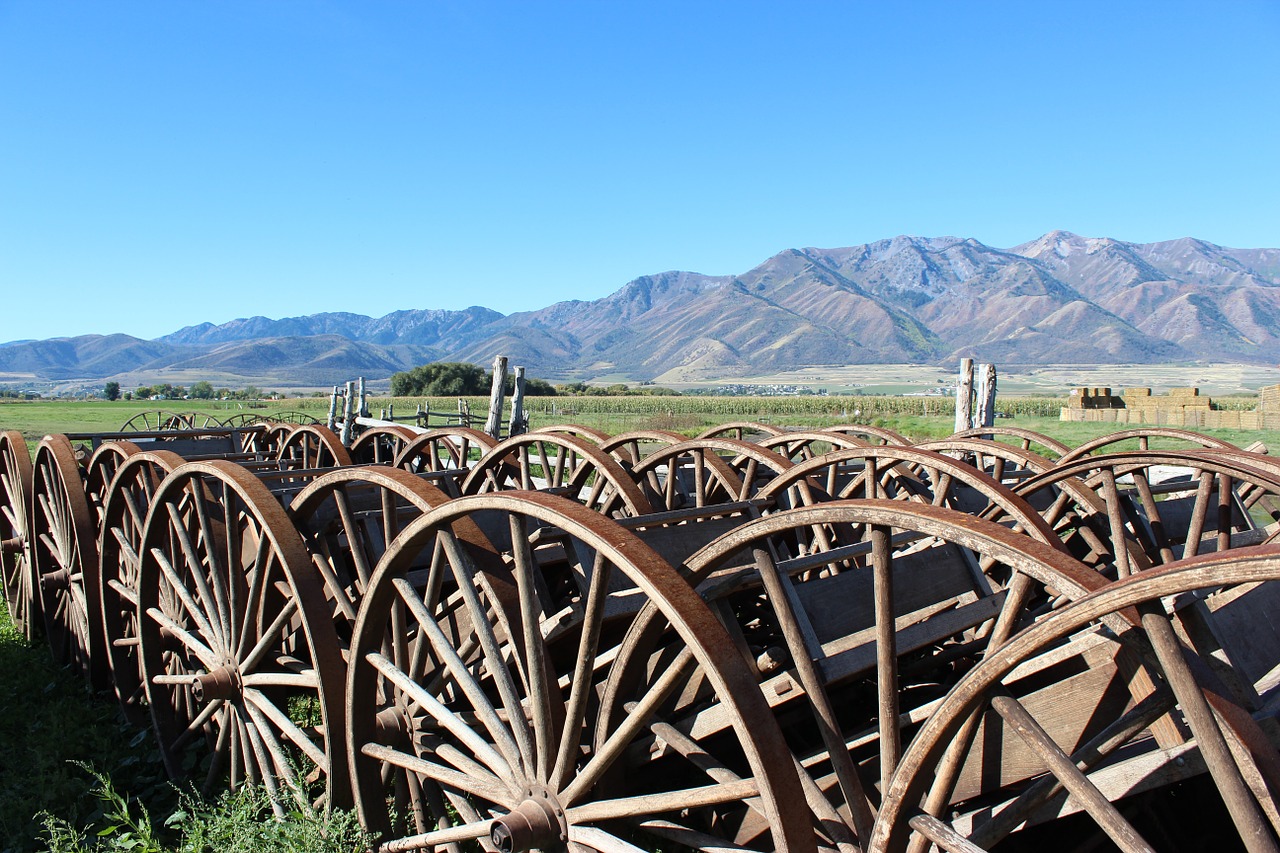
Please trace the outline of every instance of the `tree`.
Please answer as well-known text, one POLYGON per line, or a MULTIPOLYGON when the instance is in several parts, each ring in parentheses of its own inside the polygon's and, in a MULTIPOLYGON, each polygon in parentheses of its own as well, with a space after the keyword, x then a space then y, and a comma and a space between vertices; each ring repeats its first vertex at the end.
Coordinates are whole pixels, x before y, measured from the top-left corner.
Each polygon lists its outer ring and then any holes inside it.
POLYGON ((214 389, 211 383, 206 381, 197 381, 190 386, 189 393, 191 397, 197 399, 212 399, 214 396, 214 389))
POLYGON ((393 396, 471 396, 487 394, 489 390, 489 379, 486 371, 474 364, 438 362, 413 368, 409 371, 393 374, 391 388, 393 396))
POLYGON ((119 400, 121 394, 121 390, 119 382, 113 381, 109 381, 105 383, 103 395, 109 400, 114 401, 119 400))

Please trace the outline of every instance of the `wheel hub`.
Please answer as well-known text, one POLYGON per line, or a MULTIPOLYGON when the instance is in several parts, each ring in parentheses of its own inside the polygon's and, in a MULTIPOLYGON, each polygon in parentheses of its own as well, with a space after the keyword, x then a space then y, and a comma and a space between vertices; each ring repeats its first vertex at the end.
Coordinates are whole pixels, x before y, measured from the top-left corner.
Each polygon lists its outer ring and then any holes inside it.
POLYGON ((24 544, 21 537, 15 537, 10 539, 6 539, 0 542, 0 553, 8 554, 17 553, 23 550, 24 544))
POLYGON ((238 670, 230 666, 222 666, 212 672, 195 676, 192 680, 191 685, 193 695, 197 702, 204 703, 220 700, 230 699, 239 694, 242 684, 238 670))
POLYGON ((524 791, 522 802, 508 814, 494 820, 490 830, 490 839, 501 853, 522 853, 535 849, 546 851, 564 849, 567 843, 567 827, 563 809, 550 790, 542 786, 532 786, 524 791))

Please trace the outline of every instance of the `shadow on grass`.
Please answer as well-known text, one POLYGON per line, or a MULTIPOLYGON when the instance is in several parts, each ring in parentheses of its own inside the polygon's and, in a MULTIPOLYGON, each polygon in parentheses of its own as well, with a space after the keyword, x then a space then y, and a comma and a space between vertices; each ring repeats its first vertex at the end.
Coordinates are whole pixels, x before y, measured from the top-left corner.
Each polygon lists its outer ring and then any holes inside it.
POLYGON ((178 806, 176 792, 166 779, 149 731, 128 725, 110 697, 90 695, 80 677, 55 666, 45 645, 30 645, 13 628, 6 609, 0 605, 0 853, 43 850, 41 811, 56 815, 75 825, 87 825, 100 817, 101 801, 91 794, 96 781, 83 765, 89 765, 112 778, 119 788, 146 802, 153 816, 162 818, 178 806))

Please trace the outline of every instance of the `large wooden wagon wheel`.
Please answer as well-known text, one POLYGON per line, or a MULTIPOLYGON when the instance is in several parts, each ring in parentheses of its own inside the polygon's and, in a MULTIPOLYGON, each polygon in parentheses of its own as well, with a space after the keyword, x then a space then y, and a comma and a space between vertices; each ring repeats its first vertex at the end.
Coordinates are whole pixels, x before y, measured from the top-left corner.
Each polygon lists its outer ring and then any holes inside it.
POLYGON ((447 471, 465 472, 497 445, 498 441, 484 432, 468 427, 443 427, 421 434, 403 448, 394 461, 394 466, 416 473, 447 471))
POLYGON ((635 516, 653 512, 653 506, 619 462, 597 445, 571 435, 560 433, 529 433, 509 438, 498 444, 471 468, 461 486, 462 495, 471 495, 510 490, 546 490, 569 498, 598 511, 616 516, 635 516))
POLYGON ((774 436, 782 434, 785 430, 772 425, 755 422, 731 422, 710 427, 697 436, 698 439, 729 438, 746 441, 757 440, 764 437, 774 436))
POLYGON ((814 839, 793 765, 750 671, 708 609, 674 571, 632 534, 580 505, 546 492, 505 492, 457 499, 414 522, 393 544, 374 577, 360 612, 348 684, 348 731, 359 814, 364 825, 395 840, 383 849, 451 849, 477 840, 484 850, 595 850, 619 853, 678 844, 697 848, 730 847, 743 812, 760 811, 771 828, 770 850, 813 851, 814 839), (599 716, 596 695, 614 676, 612 657, 620 626, 609 618, 611 578, 617 578, 652 604, 671 652, 647 692, 624 694, 619 715, 599 716), (588 593, 550 586, 543 575, 534 530, 554 530, 556 547, 586 563, 591 575, 588 593), (715 707, 725 729, 708 737, 672 732, 661 717, 666 707, 695 700, 677 689, 699 684, 700 700, 715 707), (496 552, 469 542, 463 524, 485 514, 480 526, 509 528, 508 545, 496 552))
POLYGON ((908 446, 912 444, 911 440, 892 430, 886 428, 863 424, 843 424, 821 428, 819 431, 856 437, 874 444, 890 444, 908 446))
POLYGON ((600 443, 602 449, 616 458, 626 466, 634 466, 653 451, 686 441, 687 437, 677 432, 665 430, 638 430, 619 434, 600 443))
POLYGON ((19 431, 0 431, 0 566, 3 570, 4 593, 13 627, 29 640, 39 635, 41 620, 37 587, 32 560, 31 519, 33 480, 32 460, 24 438, 19 431))
POLYGON ((1066 464, 1102 451, 1108 453, 1120 451, 1114 446, 1127 442, 1135 444, 1138 451, 1148 451, 1153 438, 1167 445, 1171 444, 1180 449, 1191 448, 1204 448, 1239 449, 1236 445, 1221 439, 1190 431, 1176 428, 1149 426, 1114 432, 1085 443, 1066 453, 1058 460, 1060 464, 1066 464))
POLYGON ((688 440, 652 452, 632 468, 631 476, 642 489, 649 503, 657 510, 672 510, 751 500, 763 485, 792 467, 792 463, 780 454, 749 442, 724 437, 688 440))
POLYGON ((351 445, 350 454, 353 464, 370 464, 391 465, 403 449, 422 433, 404 426, 379 426, 364 430, 351 445))
MULTIPOLYGON (((1250 596, 1273 597, 1280 574, 1280 550, 1261 548, 1182 561, 1112 583, 1029 627, 961 679, 913 740, 886 792, 869 849, 879 851, 922 849, 933 843, 945 850, 986 850, 1026 824, 1047 820, 1065 811, 1083 810, 1113 843, 1125 850, 1154 849, 1115 803, 1121 798, 1209 770, 1243 847, 1250 850, 1276 850, 1279 814, 1274 792, 1280 780, 1275 748, 1250 716, 1251 709, 1234 702, 1205 662, 1222 651, 1189 644, 1179 625, 1182 607, 1212 606, 1215 599, 1246 601, 1250 596), (1126 670, 1114 661, 1121 649, 1140 648, 1147 670, 1157 675, 1154 691, 1141 702, 1123 701, 1124 691, 1109 681, 1086 689, 1083 677, 1123 679, 1126 670), (1158 750, 1149 729, 1156 720, 1172 715, 1193 739, 1173 750, 1158 750)), ((1218 825, 1210 830, 1212 847, 1231 846, 1218 825)), ((1197 801, 1180 806, 1202 814, 1207 804, 1197 801)), ((1238 662, 1235 674, 1249 678, 1238 662)))
POLYGON ((328 468, 352 464, 352 458, 335 433, 322 425, 314 424, 294 426, 277 449, 277 458, 282 468, 293 470, 328 468))
POLYGON ((267 488, 250 473, 231 462, 189 462, 173 472, 154 495, 144 531, 138 581, 139 636, 146 695, 165 768, 175 778, 191 777, 206 794, 229 782, 232 790, 249 783, 266 786, 277 815, 325 802, 342 805, 350 787, 341 746, 344 742, 341 686, 344 666, 323 584, 287 514, 267 488))
POLYGON ((391 542, 412 520, 450 500, 450 496, 419 476, 400 469, 351 465, 325 473, 308 484, 290 503, 289 514, 302 536, 313 563, 322 578, 339 642, 345 650, 350 641, 359 607, 373 572, 391 542))
POLYGON ((761 446, 779 453, 791 461, 799 463, 834 451, 868 446, 873 443, 855 436, 814 430, 809 430, 769 437, 758 442, 761 446))
MULTIPOLYGON (((869 836, 877 789, 892 776, 901 748, 958 676, 1020 626, 1039 616, 1059 593, 1078 598, 1104 581, 1057 548, 1048 531, 1037 531, 1045 542, 943 507, 879 500, 836 501, 764 516, 726 534, 687 560, 687 577, 727 626, 741 657, 756 662, 758 681, 790 744, 823 844, 851 850, 869 836)), ((641 613, 618 652, 619 684, 629 684, 662 647, 647 623, 651 610, 641 613)), ((667 721, 679 731, 705 732, 720 725, 714 714, 695 706, 667 721)), ((753 835, 766 828, 757 821, 740 828, 739 842, 754 847, 753 835)), ((602 714, 617 713, 620 700, 607 685, 602 714)))
POLYGON ((1034 475, 1049 470, 1055 466, 1055 461, 1034 451, 1001 442, 987 441, 972 437, 966 438, 952 437, 916 444, 918 448, 948 455, 974 467, 1000 482, 1014 486, 1034 475))
POLYGON ((86 496, 90 507, 92 521, 95 531, 100 529, 104 505, 110 485, 121 464, 130 456, 141 451, 140 446, 130 441, 119 440, 102 442, 86 462, 84 479, 86 496))
POLYGON ((829 500, 868 498, 907 500, 951 508, 973 515, 981 514, 1045 542, 1058 542, 1052 529, 1034 509, 1011 489, 972 467, 944 455, 915 447, 880 445, 834 452, 797 465, 768 483, 757 495, 768 504, 778 508, 806 506, 829 500))
POLYGON ((980 427, 959 431, 952 435, 951 439, 965 439, 996 440, 1003 438, 1016 440, 1015 445, 1024 450, 1031 451, 1047 458, 1060 458, 1071 451, 1070 447, 1053 438, 1031 430, 1015 427, 991 426, 993 427, 980 427))
POLYGON ((194 429, 189 413, 181 413, 164 410, 148 410, 139 413, 128 419, 121 427, 119 431, 124 433, 135 432, 181 431, 194 429))
POLYGON ((1219 550, 1261 543, 1275 534, 1271 529, 1257 529, 1239 501, 1238 490, 1247 488, 1255 494, 1280 495, 1280 469, 1252 467, 1249 453, 1210 450, 1123 451, 1064 462, 1016 487, 1015 491, 1041 510, 1047 520, 1062 532, 1092 530, 1090 562, 1097 561, 1114 578, 1210 549, 1219 550), (1094 495, 1081 495, 1081 484, 1094 495))
POLYGON ((31 519, 32 554, 41 603, 45 634, 56 663, 70 665, 96 687, 104 686, 107 673, 98 618, 98 560, 96 531, 73 446, 63 434, 46 436, 38 447, 34 462, 31 519))
POLYGON ((162 481, 186 461, 174 453, 162 451, 141 451, 129 456, 121 464, 107 491, 99 527, 99 559, 98 590, 103 648, 109 666, 112 684, 123 712, 130 721, 140 725, 148 721, 138 645, 138 576, 145 521, 154 496, 162 481))
POLYGON ((602 430, 582 425, 570 424, 555 424, 542 427, 530 431, 538 433, 562 433, 576 436, 600 445, 609 440, 612 436, 602 430))

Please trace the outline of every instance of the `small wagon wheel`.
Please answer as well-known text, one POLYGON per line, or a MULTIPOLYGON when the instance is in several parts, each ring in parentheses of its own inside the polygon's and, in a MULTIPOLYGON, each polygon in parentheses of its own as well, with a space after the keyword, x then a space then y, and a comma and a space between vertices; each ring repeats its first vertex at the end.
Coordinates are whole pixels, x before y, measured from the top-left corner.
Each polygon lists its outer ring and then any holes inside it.
POLYGON ((293 470, 300 470, 335 467, 352 464, 351 456, 336 434, 324 426, 309 424, 294 427, 283 440, 277 452, 277 458, 282 468, 293 470))
MULTIPOLYGON (((686 576, 726 624, 742 658, 756 661, 762 690, 791 744, 823 846, 853 845, 870 834, 875 781, 883 785, 892 775, 901 747, 959 674, 1030 619, 1058 592, 1077 598, 1103 584, 1102 579, 1052 545, 943 507, 881 500, 835 501, 773 514, 736 528, 688 559, 686 576)), ((662 649, 648 623, 651 608, 639 615, 618 652, 619 684, 626 684, 662 649)), ((681 732, 716 728, 715 714, 696 707, 669 722, 681 732)), ((617 711, 619 701, 607 684, 601 715, 617 711)), ((742 842, 754 846, 744 826, 742 842)))
POLYGON ((309 425, 319 425, 322 423, 315 417, 300 411, 278 411, 266 416, 266 418, 274 422, 306 426, 309 425))
POLYGON ((777 507, 807 506, 827 500, 857 498, 884 498, 916 501, 958 510, 973 515, 983 514, 1047 543, 1061 545, 1052 529, 1034 509, 1011 489, 972 467, 944 455, 915 447, 881 445, 834 452, 800 464, 775 478, 760 491, 759 497, 777 507))
POLYGON ((732 422, 711 427, 695 437, 699 439, 726 438, 748 441, 763 437, 776 436, 782 434, 785 430, 772 425, 755 422, 732 422))
POLYGON ((687 440, 687 437, 677 432, 665 430, 639 430, 620 434, 601 443, 601 448, 626 465, 634 466, 656 449, 664 448, 687 440))
POLYGON ((414 440, 404 447, 394 461, 394 466, 416 473, 447 471, 466 471, 497 445, 498 441, 482 431, 467 427, 443 427, 418 435, 414 440))
POLYGON ((179 431, 188 430, 193 428, 188 415, 165 410, 147 410, 134 415, 122 425, 119 432, 138 432, 179 431))
POLYGON ((600 446, 612 437, 602 430, 586 426, 570 424, 557 424, 543 427, 530 431, 538 433, 561 433, 573 435, 588 440, 600 446))
POLYGON ((792 463, 780 454, 749 442, 724 438, 688 440, 653 452, 636 465, 631 475, 640 486, 651 505, 660 510, 670 510, 749 500, 754 497, 762 485, 792 467, 792 463))
POLYGON ((222 420, 222 425, 226 427, 238 428, 255 424, 262 423, 264 419, 258 415, 250 412, 238 412, 227 417, 222 420))
POLYGON ((183 414, 193 429, 219 429, 228 425, 216 415, 205 412, 188 412, 183 414))
POLYGON ((357 437, 350 449, 350 456, 354 464, 370 464, 391 465, 403 449, 417 438, 421 433, 403 426, 378 426, 366 430, 357 437))
POLYGON ((141 451, 140 447, 130 440, 104 441, 90 457, 85 467, 85 490, 91 513, 92 523, 95 530, 100 530, 103 510, 108 489, 118 469, 125 459, 141 451))
POLYGON ((992 426, 994 427, 980 427, 956 432, 951 438, 956 439, 974 439, 987 440, 987 436, 1009 438, 1018 440, 1016 444, 1023 450, 1032 451, 1044 456, 1044 450, 1050 451, 1052 458, 1059 458, 1071 452, 1071 448, 1057 440, 1034 431, 1022 428, 992 426), (1042 450, 1034 450, 1035 446, 1042 450))
POLYGON ((783 434, 767 438, 758 442, 761 446, 779 453, 793 462, 800 463, 833 451, 867 446, 869 442, 855 436, 814 430, 783 434))
POLYGON ((359 605, 375 568, 398 533, 413 520, 451 499, 446 493, 406 470, 376 466, 350 466, 329 471, 309 483, 290 503, 289 514, 307 546, 313 562, 323 580, 339 641, 345 650, 351 638, 359 605))
POLYGON ((31 528, 35 576, 38 580, 45 634, 56 662, 71 665, 95 687, 103 686, 106 670, 99 622, 95 615, 100 611, 98 596, 98 561, 96 530, 73 447, 63 434, 45 436, 37 449, 33 469, 31 528))
POLYGON ((402 850, 439 848, 475 840, 486 850, 575 849, 614 853, 669 844, 733 846, 732 819, 751 807, 764 812, 778 851, 814 851, 814 840, 793 766, 746 664, 703 603, 661 558, 616 523, 570 501, 547 493, 515 492, 458 498, 414 522, 393 544, 376 573, 360 611, 348 682, 348 735, 361 822, 402 850), (594 694, 612 679, 613 626, 605 625, 611 576, 626 582, 649 602, 667 627, 674 658, 663 662, 656 683, 616 717, 597 716, 594 694), (546 595, 529 529, 557 529, 568 553, 581 556, 591 568, 590 592, 575 605, 580 614, 571 631, 555 633, 564 598, 546 595), (681 700, 676 687, 701 683, 704 698, 717 703, 727 735, 716 737, 683 736, 675 750, 663 746, 662 710, 681 700), (458 526, 479 514, 495 515, 509 531, 509 547, 499 553, 471 546, 458 526), (732 767, 736 781, 728 785, 713 765, 732 767), (424 576, 412 576, 424 556, 431 567, 424 576), (394 823, 388 813, 388 799, 402 820, 394 823))
POLYGON ((869 849, 895 852, 932 843, 949 850, 983 850, 1003 839, 1047 805, 1049 816, 1061 809, 1066 793, 1118 846, 1128 849, 1153 849, 1112 803, 1120 797, 1208 768, 1244 845, 1252 849, 1276 849, 1277 813, 1273 795, 1263 786, 1277 784, 1275 747, 1262 735, 1248 712, 1224 696, 1198 650, 1179 640, 1166 602, 1224 595, 1253 595, 1280 578, 1280 550, 1262 548, 1186 560, 1114 582, 1029 627, 961 679, 913 740, 886 792, 869 849), (1111 663, 1109 651, 1131 646, 1144 648, 1148 669, 1157 675, 1156 690, 1139 704, 1097 701, 1107 685, 1084 690, 1083 683, 1110 667, 1113 679, 1125 672, 1111 663), (1195 742, 1162 754, 1151 741, 1148 726, 1168 713, 1183 719, 1195 742), (1153 755, 1139 775, 1124 772, 1126 754, 1132 760, 1153 755), (1073 655, 1090 661, 1083 675, 1070 676, 1073 655), (983 774, 976 765, 1002 764, 1003 774, 983 774))
POLYGON ((819 431, 852 436, 864 439, 872 443, 902 445, 911 445, 912 443, 909 439, 894 431, 886 428, 863 424, 844 424, 821 428, 819 431))
POLYGON ((1182 429, 1152 426, 1119 431, 1089 441, 1066 453, 1058 460, 1060 464, 1066 464, 1104 449, 1123 442, 1132 440, 1136 442, 1138 451, 1150 450, 1150 439, 1157 438, 1195 448, 1207 448, 1240 449, 1235 445, 1224 440, 1182 429))
POLYGON ((1045 519, 1057 527, 1069 516, 1094 528, 1101 541, 1092 545, 1109 564, 1112 576, 1122 576, 1191 555, 1211 546, 1217 551, 1259 543, 1274 535, 1266 530, 1251 530, 1252 522, 1238 501, 1237 488, 1245 487, 1272 495, 1280 494, 1280 472, 1250 467, 1246 454, 1203 450, 1127 451, 1066 461, 1018 486, 1015 491, 1038 507, 1049 505, 1045 519), (1097 496, 1087 503, 1080 496, 1081 483, 1097 496), (1177 475, 1160 482, 1161 472, 1177 475))
POLYGON ((247 783, 263 785, 272 796, 273 811, 283 817, 290 799, 303 810, 320 801, 341 806, 349 790, 346 763, 341 760, 344 738, 340 676, 345 670, 321 580, 311 563, 304 544, 277 499, 248 470, 224 460, 187 463, 173 472, 154 495, 144 531, 138 581, 139 637, 146 695, 164 766, 174 778, 203 772, 202 791, 212 793, 228 775, 233 790, 247 783))
POLYGON ((258 437, 252 448, 247 448, 272 457, 277 457, 289 435, 296 429, 296 425, 285 422, 269 422, 264 422, 265 429, 258 437))
POLYGON ((123 712, 131 722, 141 725, 148 721, 140 656, 138 652, 138 573, 145 521, 155 493, 162 481, 186 460, 169 451, 157 450, 134 453, 122 461, 107 491, 99 527, 99 567, 98 580, 103 648, 109 664, 113 686, 123 712))
POLYGON ((1056 463, 1052 460, 1033 451, 1000 442, 987 441, 976 438, 963 438, 954 437, 916 444, 919 448, 945 454, 961 460, 982 471, 998 481, 1014 486, 1032 476, 1051 469, 1056 463))
POLYGON ((3 569, 4 594, 13 626, 28 640, 34 639, 40 632, 39 598, 32 561, 31 518, 33 483, 33 469, 31 455, 22 434, 17 431, 0 431, 0 565, 3 569))
POLYGON ((509 438, 498 444, 471 468, 461 486, 462 495, 472 495, 510 490, 548 490, 610 515, 621 516, 643 515, 653 511, 653 507, 629 474, 615 458, 591 442, 564 433, 529 433, 509 438))

